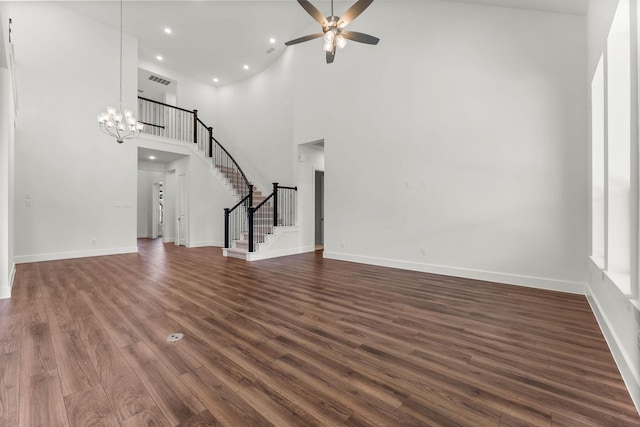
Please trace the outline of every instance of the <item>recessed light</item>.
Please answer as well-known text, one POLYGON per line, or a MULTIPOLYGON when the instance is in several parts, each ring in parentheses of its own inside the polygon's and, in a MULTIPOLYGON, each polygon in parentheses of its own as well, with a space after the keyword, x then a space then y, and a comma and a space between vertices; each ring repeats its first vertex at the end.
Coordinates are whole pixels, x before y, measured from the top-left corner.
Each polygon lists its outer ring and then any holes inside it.
POLYGON ((276 43, 276 39, 274 38, 270 38, 269 42, 272 44, 276 43))
POLYGON ((165 29, 164 27, 164 32, 167 34, 172 34, 172 32, 171 28, 167 27, 165 29))
POLYGON ((249 70, 249 65, 245 65, 242 67, 246 70, 249 70))
POLYGON ((155 156, 151 155, 148 157, 150 160, 155 160, 155 156))
POLYGON ((156 58, 158 61, 162 61, 163 59, 164 58, 160 55, 157 55, 156 58))
POLYGON ((213 81, 217 83, 218 81, 219 83, 219 79, 217 78, 213 78, 213 81))

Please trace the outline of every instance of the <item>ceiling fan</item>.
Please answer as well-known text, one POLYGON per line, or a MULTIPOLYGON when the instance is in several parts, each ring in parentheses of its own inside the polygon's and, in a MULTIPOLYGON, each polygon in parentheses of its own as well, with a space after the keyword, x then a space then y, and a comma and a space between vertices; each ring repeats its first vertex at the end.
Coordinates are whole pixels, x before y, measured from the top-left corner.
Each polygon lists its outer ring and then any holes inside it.
POLYGON ((374 0, 359 0, 348 9, 341 18, 334 16, 333 5, 333 0, 331 0, 331 16, 325 18, 320 11, 307 0, 297 0, 300 5, 319 23, 322 25, 322 33, 313 34, 302 37, 286 42, 285 45, 289 46, 315 39, 324 36, 324 49, 326 52, 326 61, 328 64, 333 63, 337 48, 344 48, 348 39, 354 41, 367 44, 375 45, 379 42, 379 38, 369 35, 357 32, 344 30, 344 27, 360 15, 374 0))

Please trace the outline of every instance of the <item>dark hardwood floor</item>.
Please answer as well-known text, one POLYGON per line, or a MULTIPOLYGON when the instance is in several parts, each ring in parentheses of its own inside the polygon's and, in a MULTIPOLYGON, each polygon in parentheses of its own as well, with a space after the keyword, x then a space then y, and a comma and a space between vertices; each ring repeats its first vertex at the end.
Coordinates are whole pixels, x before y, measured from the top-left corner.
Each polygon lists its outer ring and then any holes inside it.
POLYGON ((151 240, 139 241, 140 253, 19 265, 11 300, 0 301, 0 422, 2 426, 270 426, 640 426, 639 418, 585 298, 574 295, 322 259, 321 252, 250 263, 222 257, 219 247, 187 249, 151 240), (183 340, 167 343, 166 336, 177 331, 186 334, 183 340))

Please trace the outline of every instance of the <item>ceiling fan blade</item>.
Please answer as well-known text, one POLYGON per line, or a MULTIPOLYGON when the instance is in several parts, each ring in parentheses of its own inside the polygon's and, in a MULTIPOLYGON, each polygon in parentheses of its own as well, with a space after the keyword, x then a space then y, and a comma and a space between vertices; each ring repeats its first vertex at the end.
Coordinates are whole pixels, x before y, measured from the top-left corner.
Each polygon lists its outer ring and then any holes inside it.
POLYGON ((331 51, 327 51, 326 54, 326 63, 329 64, 333 63, 335 58, 336 49, 335 48, 331 51))
POLYGON ((363 12, 374 0, 359 0, 347 10, 340 19, 337 24, 337 28, 341 28, 347 25, 351 22, 363 12))
POLYGON ((323 36, 323 33, 318 33, 310 35, 309 35, 295 39, 289 41, 284 44, 287 46, 289 46, 315 39, 323 36))
POLYGON ((351 31, 342 31, 342 35, 347 39, 358 42, 367 44, 376 45, 381 40, 378 38, 367 34, 351 31))
POLYGON ((307 0, 297 0, 300 5, 319 23, 324 27, 328 27, 328 23, 326 19, 320 11, 307 0))

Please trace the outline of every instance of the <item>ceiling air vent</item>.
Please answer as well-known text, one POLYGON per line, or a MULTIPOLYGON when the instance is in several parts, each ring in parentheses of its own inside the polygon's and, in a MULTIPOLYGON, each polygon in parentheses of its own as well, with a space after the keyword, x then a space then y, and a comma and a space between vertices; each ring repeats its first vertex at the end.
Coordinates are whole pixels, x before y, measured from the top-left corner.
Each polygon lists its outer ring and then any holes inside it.
POLYGON ((160 84, 167 86, 172 82, 170 81, 165 79, 152 75, 150 77, 149 75, 149 80, 151 80, 160 84))

